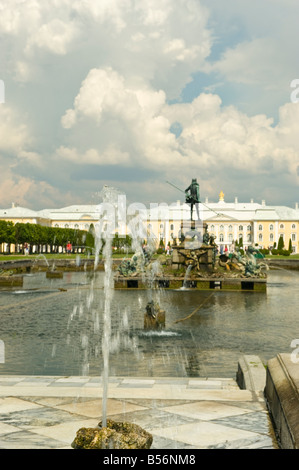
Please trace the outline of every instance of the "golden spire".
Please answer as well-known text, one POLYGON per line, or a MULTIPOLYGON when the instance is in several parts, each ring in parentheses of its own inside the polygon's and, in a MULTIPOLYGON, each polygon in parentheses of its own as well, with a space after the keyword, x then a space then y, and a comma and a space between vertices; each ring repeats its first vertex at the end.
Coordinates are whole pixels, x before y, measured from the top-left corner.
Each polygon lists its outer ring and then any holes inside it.
POLYGON ((224 194, 222 190, 219 195, 219 202, 222 201, 224 201, 224 194))

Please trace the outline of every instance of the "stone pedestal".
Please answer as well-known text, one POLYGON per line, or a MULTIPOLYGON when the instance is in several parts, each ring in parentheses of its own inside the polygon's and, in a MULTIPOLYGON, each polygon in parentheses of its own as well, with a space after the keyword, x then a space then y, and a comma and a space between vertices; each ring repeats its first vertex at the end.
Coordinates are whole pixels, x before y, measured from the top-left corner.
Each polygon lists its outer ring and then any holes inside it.
POLYGON ((9 275, 5 276, 0 276, 0 286, 3 287, 19 287, 23 286, 23 277, 18 275, 9 275))
POLYGON ((205 245, 201 244, 199 248, 188 248, 184 245, 180 246, 173 246, 172 261, 172 267, 177 269, 179 268, 188 266, 189 263, 194 263, 195 267, 204 270, 211 270, 213 263, 213 247, 209 245, 205 245))
POLYGON ((291 354, 283 353, 276 356, 276 357, 268 361, 267 373, 266 378, 265 396, 269 410, 273 420, 277 436, 283 449, 299 449, 299 364, 291 354))

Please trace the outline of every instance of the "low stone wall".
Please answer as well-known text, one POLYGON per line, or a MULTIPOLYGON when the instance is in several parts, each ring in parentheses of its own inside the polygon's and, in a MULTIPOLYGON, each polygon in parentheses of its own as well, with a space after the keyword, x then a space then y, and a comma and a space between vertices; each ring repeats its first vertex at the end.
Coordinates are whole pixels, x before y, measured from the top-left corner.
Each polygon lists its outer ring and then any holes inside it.
POLYGON ((299 259, 292 259, 291 255, 287 257, 281 256, 281 258, 280 259, 276 258, 269 258, 264 260, 264 262, 266 262, 270 268, 275 269, 276 269, 299 270, 299 259))
POLYGON ((283 353, 268 361, 267 373, 266 378, 265 396, 270 414, 282 449, 299 449, 299 363, 295 363, 292 359, 290 354, 283 353))

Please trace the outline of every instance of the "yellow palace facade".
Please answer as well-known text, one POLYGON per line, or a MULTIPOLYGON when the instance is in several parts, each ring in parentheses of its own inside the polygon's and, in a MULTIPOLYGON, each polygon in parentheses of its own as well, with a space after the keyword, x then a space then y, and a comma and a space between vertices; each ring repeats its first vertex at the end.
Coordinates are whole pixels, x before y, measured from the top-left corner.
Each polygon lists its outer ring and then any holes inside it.
MULTIPOLYGON (((210 202, 207 198, 202 202, 198 204, 198 212, 194 209, 194 219, 204 221, 207 225, 209 233, 214 234, 219 247, 232 249, 236 241, 242 240, 243 246, 257 245, 261 248, 277 247, 280 236, 284 241, 284 246, 288 250, 290 239, 293 253, 299 253, 299 210, 297 202, 293 208, 286 206, 268 206, 265 201, 257 202, 239 202, 237 198, 232 202, 225 202, 223 191, 219 193, 218 202, 210 202)), ((13 204, 10 208, 0 210, 0 220, 38 224, 55 227, 89 230, 90 225, 97 226, 99 217, 99 205, 75 205, 57 209, 46 209, 39 211, 35 211, 13 204)), ((144 206, 143 219, 145 226, 145 239, 147 233, 156 239, 158 245, 162 239, 165 246, 172 243, 179 238, 182 222, 190 220, 190 207, 183 202, 177 201, 171 204, 154 204, 149 207, 144 206)), ((115 230, 120 236, 129 233, 128 226, 126 222, 121 224, 121 229, 117 226, 115 230)))

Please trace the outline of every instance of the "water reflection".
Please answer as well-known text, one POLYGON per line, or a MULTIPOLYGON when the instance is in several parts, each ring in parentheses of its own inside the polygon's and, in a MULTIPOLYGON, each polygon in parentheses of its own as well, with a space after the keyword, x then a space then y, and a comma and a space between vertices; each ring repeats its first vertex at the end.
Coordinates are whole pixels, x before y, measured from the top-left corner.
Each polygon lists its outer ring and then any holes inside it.
MULTIPOLYGON (((146 305, 151 295, 146 291, 115 291, 111 306, 112 314, 112 333, 110 367, 110 375, 147 376, 188 376, 235 377, 238 360, 241 354, 258 354, 265 362, 279 352, 291 352, 290 344, 292 340, 299 337, 298 324, 299 272, 280 270, 269 272, 267 293, 210 291, 175 291, 163 290, 152 293, 166 312, 166 328, 161 332, 148 332, 143 329, 143 318, 146 305)), ((101 343, 103 303, 103 273, 97 273, 94 278, 88 273, 65 273, 63 279, 46 279, 45 274, 25 276, 23 289, 0 291, 0 338, 5 342, 5 363, 0 365, 0 374, 69 375, 79 375, 87 372, 91 375, 101 375, 102 362, 101 343)))

